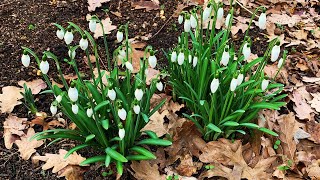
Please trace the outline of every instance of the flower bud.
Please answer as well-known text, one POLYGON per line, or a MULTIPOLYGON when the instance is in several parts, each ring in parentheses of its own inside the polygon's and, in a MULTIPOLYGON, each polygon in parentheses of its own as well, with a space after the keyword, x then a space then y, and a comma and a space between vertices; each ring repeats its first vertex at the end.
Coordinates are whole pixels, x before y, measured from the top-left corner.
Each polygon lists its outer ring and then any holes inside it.
POLYGON ((282 57, 278 62, 278 63, 277 67, 280 68, 281 68, 282 65, 284 61, 282 57))
POLYGON ((162 82, 160 81, 156 83, 156 88, 159 90, 157 91, 162 91, 164 87, 162 82))
POLYGON ((55 100, 59 103, 62 101, 62 96, 60 95, 58 95, 55 100))
POLYGON ((57 113, 57 106, 52 104, 51 103, 50 110, 53 116, 57 113))
POLYGON ((135 98, 139 101, 142 99, 143 95, 143 90, 139 88, 136 89, 134 95, 135 93, 135 98))
POLYGON ((76 54, 75 50, 71 52, 70 48, 68 51, 69 58, 70 57, 72 59, 74 59, 76 55, 76 54))
POLYGON ((197 26, 197 20, 194 14, 193 16, 192 13, 190 19, 190 24, 192 28, 196 28, 197 26))
POLYGON ((135 114, 139 114, 140 112, 140 106, 139 105, 135 105, 134 104, 133 109, 135 113, 135 114))
POLYGON ((79 43, 79 45, 82 50, 86 50, 88 47, 88 39, 86 39, 82 38, 79 43))
POLYGON ((68 95, 70 99, 72 102, 76 102, 78 99, 78 90, 74 87, 70 87, 68 91, 68 95))
POLYGON ((225 65, 223 66, 227 66, 230 58, 229 52, 228 51, 224 51, 222 55, 222 60, 221 58, 220 64, 225 65))
POLYGON ((120 130, 119 128, 119 132, 118 135, 119 133, 119 138, 122 140, 125 136, 125 131, 122 127, 120 130))
POLYGON ((89 22, 89 28, 91 32, 95 32, 97 24, 95 19, 91 19, 89 22))
POLYGON ((174 50, 171 55, 171 62, 175 62, 177 58, 177 54, 174 50))
POLYGON ((244 43, 246 44, 243 46, 242 52, 244 56, 244 60, 248 60, 251 54, 251 49, 249 44, 248 43, 244 43))
POLYGON ((258 23, 259 28, 263 30, 266 29, 266 22, 267 18, 266 17, 266 13, 264 12, 262 13, 261 14, 259 18, 258 23))
POLYGON ((191 24, 190 19, 186 19, 184 23, 184 32, 190 32, 191 26, 191 24))
POLYGON ((178 64, 181 65, 184 63, 184 58, 185 60, 184 53, 182 52, 180 52, 178 56, 178 64))
POLYGON ((108 90, 107 94, 110 100, 114 101, 116 98, 116 93, 114 89, 108 89, 108 90))
POLYGON ((280 46, 279 45, 275 45, 272 49, 271 54, 271 61, 274 62, 278 59, 280 52, 280 46))
POLYGON ((211 83, 210 85, 211 93, 215 93, 217 90, 219 86, 219 79, 214 78, 211 83))
POLYGON ((203 21, 205 21, 210 17, 212 9, 211 5, 210 5, 206 7, 203 12, 203 21))
POLYGON ((72 104, 72 112, 75 114, 77 114, 79 109, 78 105, 76 104, 72 104))
POLYGON ((178 17, 178 23, 181 24, 182 24, 183 20, 183 16, 180 14, 178 17))
POLYGON ((92 108, 88 108, 86 112, 87 116, 90 118, 93 114, 93 109, 92 108))
POLYGON ((62 29, 58 29, 56 33, 57 37, 61 40, 64 38, 64 31, 62 29))
POLYGON ((269 84, 269 80, 264 79, 261 84, 261 87, 262 91, 265 91, 267 88, 269 84))
POLYGON ((237 84, 238 86, 242 83, 244 79, 244 75, 240 73, 237 78, 237 84))
POLYGON ((71 31, 67 31, 64 36, 65 43, 68 45, 72 42, 74 37, 72 32, 71 31))
POLYGON ((237 86, 237 82, 238 84, 237 78, 233 78, 231 81, 230 85, 230 89, 232 92, 235 91, 235 90, 237 86))
POLYGON ((157 58, 153 55, 151 57, 150 55, 148 59, 149 65, 153 68, 155 68, 157 63, 157 58))
POLYGON ((39 67, 40 67, 40 69, 42 73, 43 74, 47 74, 49 70, 49 64, 47 60, 42 60, 39 67))
POLYGON ((222 20, 224 13, 224 11, 222 7, 220 7, 217 12, 217 21, 218 21, 222 20))
POLYGON ((190 53, 188 57, 189 63, 193 62, 192 61, 192 55, 190 53))
POLYGON ((26 67, 28 67, 30 63, 30 56, 27 54, 23 54, 21 58, 22 64, 26 67))
POLYGON ((117 39, 117 40, 119 43, 122 42, 123 38, 123 32, 122 31, 118 31, 116 35, 117 39))
POLYGON ((127 113, 125 109, 123 108, 122 108, 118 110, 118 115, 121 120, 125 120, 127 115, 127 113))
POLYGON ((133 65, 128 61, 124 63, 126 64, 125 65, 127 69, 131 72, 133 71, 133 65))
POLYGON ((229 21, 233 20, 231 19, 231 15, 229 12, 228 14, 225 21, 225 26, 228 27, 229 25, 229 23, 233 23, 229 21))
POLYGON ((198 60, 199 59, 195 56, 193 59, 193 67, 196 67, 198 60))

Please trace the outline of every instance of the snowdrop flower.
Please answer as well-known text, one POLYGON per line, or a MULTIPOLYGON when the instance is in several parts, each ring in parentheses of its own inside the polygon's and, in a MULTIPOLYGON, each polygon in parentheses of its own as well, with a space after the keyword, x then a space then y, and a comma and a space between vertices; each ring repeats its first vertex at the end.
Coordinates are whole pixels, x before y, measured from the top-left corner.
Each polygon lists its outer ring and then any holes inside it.
POLYGON ((235 91, 235 90, 237 86, 238 82, 237 78, 233 78, 231 81, 230 85, 230 89, 232 92, 235 91))
POLYGON ((277 68, 278 67, 280 69, 284 61, 282 57, 278 62, 277 68))
POLYGON ((139 114, 140 112, 140 106, 138 105, 134 105, 133 108, 135 114, 139 114))
POLYGON ((114 101, 116 98, 116 93, 114 89, 113 88, 109 88, 107 94, 110 100, 114 101))
POLYGON ((269 80, 264 79, 264 80, 262 81, 261 88, 264 92, 267 88, 269 84, 269 80))
POLYGON ((279 42, 272 48, 271 55, 271 61, 274 62, 278 59, 280 52, 280 43, 279 42))
POLYGON ((78 105, 76 104, 72 104, 72 112, 75 114, 77 114, 79 109, 78 105))
POLYGON ((39 66, 42 73, 43 74, 47 74, 49 70, 49 64, 47 60, 45 59, 43 59, 40 64, 39 66))
POLYGON ((121 120, 125 120, 126 119, 127 113, 125 109, 121 107, 118 111, 118 115, 121 120))
POLYGON ((228 48, 225 48, 225 49, 222 55, 222 60, 221 58, 220 64, 225 65, 223 66, 227 66, 230 58, 230 56, 228 48))
POLYGON ((82 50, 86 50, 88 47, 88 40, 86 36, 82 37, 82 38, 79 43, 79 45, 82 50))
POLYGON ((134 95, 135 93, 135 98, 139 101, 142 99, 143 95, 143 90, 142 89, 138 87, 135 91, 134 95))
POLYGON ((225 21, 225 26, 228 27, 230 22, 232 19, 231 20, 231 15, 229 12, 228 14, 225 21))
POLYGON ((163 87, 163 83, 160 81, 156 83, 156 88, 159 90, 157 91, 162 91, 164 86, 163 87))
POLYGON ((210 85, 211 93, 215 93, 217 90, 219 86, 219 79, 215 78, 214 78, 211 83, 210 85))
POLYGON ((191 24, 190 19, 186 19, 184 23, 184 32, 190 32, 191 26, 191 24))
POLYGON ((244 79, 244 75, 241 73, 240 73, 237 78, 237 84, 238 86, 242 83, 244 79))
POLYGON ((188 59, 189 59, 189 63, 193 62, 192 61, 192 56, 193 55, 189 54, 188 59))
POLYGON ((24 52, 21 58, 22 64, 26 67, 28 67, 30 63, 30 56, 26 53, 28 52, 24 52))
POLYGON ((250 58, 251 52, 250 44, 246 43, 245 44, 243 47, 242 52, 244 56, 244 60, 248 60, 249 56, 250 58))
POLYGON ((89 118, 92 117, 93 113, 93 109, 92 108, 88 108, 86 112, 86 113, 89 118))
POLYGON ((173 51, 171 55, 171 62, 175 62, 177 58, 177 54, 176 51, 173 51))
POLYGON ((118 135, 119 133, 119 138, 122 140, 125 136, 125 131, 122 127, 120 130, 119 128, 119 132, 118 135))
POLYGON ((125 64, 126 68, 131 72, 133 71, 133 65, 128 61, 126 61, 125 64))
POLYGON ((97 24, 96 21, 96 19, 91 19, 89 22, 89 28, 91 32, 95 32, 97 24))
POLYGON ((125 50, 120 50, 118 56, 117 56, 119 60, 123 61, 126 56, 126 54, 125 50))
POLYGON ((50 112, 51 112, 53 116, 57 113, 57 106, 53 104, 51 104, 50 108, 50 112))
POLYGON ((69 57, 72 59, 74 59, 76 55, 76 53, 74 49, 71 53, 71 50, 69 48, 68 53, 69 57))
POLYGON ((191 14, 190 20, 190 24, 192 28, 196 28, 197 26, 197 18, 196 20, 195 15, 191 14))
POLYGON ((72 102, 76 102, 78 99, 78 91, 73 83, 72 85, 71 83, 71 86, 68 91, 68 96, 72 102))
POLYGON ((59 103, 62 101, 62 96, 60 95, 58 95, 55 100, 59 103))
POLYGON ((262 12, 259 18, 258 23, 259 28, 263 30, 266 29, 266 22, 267 18, 266 17, 266 13, 264 9, 264 12, 262 12))
POLYGON ((122 42, 123 38, 123 32, 119 30, 119 32, 118 30, 116 35, 117 39, 117 40, 119 43, 122 42))
POLYGON ((148 60, 149 64, 152 68, 155 68, 157 63, 157 59, 155 55, 150 55, 152 56, 149 56, 148 60))
POLYGON ((64 38, 64 30, 60 29, 59 28, 56 32, 57 37, 61 40, 64 38))
POLYGON ((183 52, 180 52, 178 56, 178 64, 181 65, 184 63, 184 57, 185 59, 184 54, 183 52))
POLYGON ((205 21, 210 17, 212 9, 212 7, 209 3, 208 6, 204 9, 203 14, 203 21, 205 21))
POLYGON ((65 43, 68 45, 72 42, 74 37, 72 32, 70 31, 72 30, 68 30, 65 34, 64 37, 65 43))
POLYGON ((224 13, 224 11, 222 7, 220 7, 217 12, 217 21, 218 21, 222 20, 224 13))
POLYGON ((193 59, 193 67, 196 67, 198 60, 199 59, 195 56, 193 59))
POLYGON ((181 24, 182 24, 183 20, 183 15, 180 14, 178 17, 178 23, 181 24))

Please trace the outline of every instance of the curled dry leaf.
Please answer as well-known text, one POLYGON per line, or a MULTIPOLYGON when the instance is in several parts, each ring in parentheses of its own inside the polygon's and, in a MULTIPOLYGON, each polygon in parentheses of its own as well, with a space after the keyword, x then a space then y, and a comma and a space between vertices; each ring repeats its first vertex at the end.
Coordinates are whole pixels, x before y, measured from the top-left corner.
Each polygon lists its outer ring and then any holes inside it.
MULTIPOLYGON (((106 19, 101 20, 101 22, 103 25, 104 29, 104 33, 106 34, 110 34, 113 30, 117 29, 117 26, 113 25, 112 26, 112 22, 108 16, 106 19)), ((102 27, 100 23, 98 23, 96 29, 94 33, 94 38, 96 38, 96 39, 103 36, 103 31, 102 27)))
POLYGON ((36 116, 35 119, 31 120, 31 123, 30 123, 32 126, 36 124, 39 125, 41 125, 43 127, 43 131, 50 129, 53 129, 53 127, 64 127, 65 125, 61 123, 61 122, 56 119, 52 120, 48 122, 46 121, 46 117, 44 116, 36 116))
POLYGON ((133 5, 131 6, 135 8, 133 9, 146 9, 146 11, 154 10, 158 10, 160 8, 159 3, 159 1, 157 0, 153 0, 149 1, 145 0, 139 0, 141 1, 137 1, 130 3, 133 5))
POLYGON ((160 137, 168 133, 168 129, 167 125, 164 124, 164 120, 165 116, 169 114, 169 112, 170 111, 166 110, 161 113, 158 112, 158 111, 153 114, 150 118, 148 123, 142 130, 141 128, 141 132, 145 131, 150 130, 156 133, 158 137, 160 137))
POLYGON ((165 180, 165 176, 164 175, 160 175, 158 168, 158 165, 155 164, 151 166, 149 162, 147 161, 142 161, 138 162, 136 161, 132 161, 132 162, 131 166, 130 166, 135 173, 133 175, 136 179, 141 180, 165 180))
POLYGON ((29 128, 26 135, 22 136, 21 135, 21 140, 16 140, 15 143, 18 147, 20 153, 20 157, 21 155, 22 159, 27 160, 31 157, 32 154, 36 152, 36 148, 40 147, 44 142, 43 140, 38 140, 40 141, 34 140, 30 141, 30 138, 35 135, 35 132, 33 128, 29 128))
POLYGON ((40 93, 40 91, 46 88, 47 88, 47 86, 45 82, 41 79, 37 79, 29 82, 23 81, 19 81, 18 84, 19 85, 22 87, 23 87, 25 83, 27 87, 31 89, 32 93, 32 94, 36 94, 40 93))
POLYGON ((88 0, 88 10, 89 12, 97 10, 95 9, 102 6, 102 3, 108 2, 111 0, 88 0))
POLYGON ((317 180, 315 179, 320 179, 320 160, 318 159, 319 160, 314 160, 312 163, 312 165, 308 166, 307 169, 308 176, 311 177, 311 178, 317 180))
MULTIPOLYGON (((197 172, 198 166, 197 168, 197 163, 193 162, 192 156, 190 154, 186 153, 187 154, 182 155, 180 159, 181 162, 180 163, 176 169, 178 171, 179 175, 186 176, 191 176, 197 172)), ((202 164, 201 162, 199 167, 201 168, 202 164)))
POLYGON ((308 121, 306 125, 307 131, 311 136, 312 137, 308 138, 317 144, 320 144, 320 123, 316 123, 315 121, 308 121))
POLYGON ((294 90, 292 94, 292 96, 289 96, 290 98, 295 104, 293 108, 295 111, 298 118, 302 120, 306 119, 310 120, 311 118, 311 113, 313 113, 314 112, 311 107, 301 95, 297 90, 294 90))
POLYGON ((65 167, 59 171, 58 172, 58 177, 65 177, 66 179, 67 180, 83 180, 83 174, 86 170, 87 172, 87 168, 78 166, 76 165, 69 165, 65 167))
POLYGON ((19 137, 24 135, 26 133, 22 132, 27 128, 27 123, 26 125, 27 119, 28 118, 19 118, 15 116, 11 115, 10 114, 6 120, 5 120, 3 124, 4 132, 4 142, 5 146, 7 149, 11 149, 13 144, 16 140, 20 139, 19 137))
POLYGON ((276 23, 282 25, 289 25, 287 26, 292 27, 301 21, 301 17, 298 15, 288 16, 290 15, 284 14, 272 14, 267 17, 268 22, 276 23))
POLYGON ((13 110, 15 106, 21 104, 21 103, 22 102, 18 101, 24 97, 19 93, 23 92, 23 90, 24 89, 13 86, 7 86, 2 88, 2 94, 0 94, 0 112, 3 113, 11 113, 13 110))
POLYGON ((310 101, 309 102, 312 108, 313 108, 318 112, 320 112, 320 93, 318 92, 316 93, 311 93, 311 94, 313 97, 314 98, 310 101))

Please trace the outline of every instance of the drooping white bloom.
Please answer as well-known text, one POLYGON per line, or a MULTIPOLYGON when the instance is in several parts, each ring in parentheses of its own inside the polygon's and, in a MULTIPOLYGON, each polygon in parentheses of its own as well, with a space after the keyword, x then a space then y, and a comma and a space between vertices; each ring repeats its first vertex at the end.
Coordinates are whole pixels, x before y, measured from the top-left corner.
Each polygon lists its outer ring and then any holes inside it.
POLYGON ((82 38, 79 43, 79 45, 82 50, 86 50, 88 47, 88 39, 86 39, 82 38))
POLYGON ((125 65, 128 70, 132 72, 133 70, 133 65, 128 61, 124 63, 126 64, 125 65))
POLYGON ((231 14, 229 12, 228 14, 225 21, 225 25, 227 28, 229 24, 232 19, 231 18, 231 14))
POLYGON ((251 49, 249 44, 248 43, 244 43, 246 44, 243 46, 242 52, 244 56, 244 60, 248 60, 249 56, 250 58, 251 53, 251 49))
POLYGON ((193 62, 192 61, 192 56, 193 55, 189 54, 188 59, 189 59, 189 63, 193 62))
POLYGON ((49 70, 49 64, 47 60, 42 60, 40 64, 40 69, 42 73, 43 74, 47 74, 49 70))
POLYGON ((68 51, 69 58, 70 57, 72 59, 74 59, 76 55, 76 54, 75 50, 71 52, 70 48, 68 51))
POLYGON ((78 105, 76 104, 72 104, 72 112, 75 114, 77 114, 79 109, 78 105))
POLYGON ((121 128, 120 130, 119 128, 119 132, 118 135, 119 133, 119 138, 122 140, 125 136, 125 129, 121 128))
POLYGON ((264 79, 264 80, 262 81, 261 88, 264 92, 267 88, 269 84, 269 80, 264 79))
POLYGON ((178 55, 178 64, 181 65, 184 63, 184 59, 185 59, 183 51, 182 53, 181 51, 178 55))
POLYGON ((266 17, 266 13, 264 12, 263 14, 262 12, 259 18, 258 23, 259 28, 263 30, 266 29, 266 22, 267 18, 266 17))
POLYGON ((210 85, 211 93, 215 93, 217 90, 219 86, 219 79, 215 78, 214 78, 211 83, 210 85))
POLYGON ((117 39, 118 42, 122 42, 123 38, 123 32, 122 31, 118 31, 116 35, 117 39))
POLYGON ((152 55, 153 56, 149 56, 148 60, 149 64, 152 68, 155 68, 157 63, 157 59, 156 56, 152 55))
POLYGON ((89 28, 91 32, 95 32, 97 24, 95 19, 91 19, 89 22, 89 28))
POLYGON ((68 91, 68 96, 72 102, 76 102, 78 99, 78 89, 77 91, 76 87, 70 87, 68 91))
POLYGON ((184 23, 184 32, 190 32, 191 26, 191 24, 190 19, 186 19, 184 23))
POLYGON ((135 113, 135 114, 139 114, 140 112, 140 106, 139 105, 135 105, 134 104, 133 109, 135 113))
POLYGON ((196 67, 198 60, 199 59, 195 56, 193 59, 193 67, 196 67))
POLYGON ((123 61, 126 56, 126 54, 125 50, 120 50, 118 55, 118 59, 122 61, 123 61))
POLYGON ((163 89, 163 83, 160 81, 156 83, 156 88, 160 91, 164 90, 163 89))
POLYGON ((60 95, 58 95, 55 100, 59 103, 62 101, 62 96, 60 95))
POLYGON ((230 89, 232 92, 235 91, 235 90, 237 86, 237 82, 238 84, 237 78, 233 78, 231 81, 230 85, 230 89))
POLYGON ((30 56, 27 54, 23 54, 21 58, 22 64, 26 67, 28 67, 30 63, 30 56))
POLYGON ((203 21, 205 21, 210 17, 212 9, 212 6, 209 6, 208 8, 208 6, 204 9, 203 14, 203 21))
POLYGON ((143 95, 143 90, 139 88, 136 89, 134 95, 135 93, 135 98, 139 101, 142 99, 143 95))
POLYGON ((52 104, 51 103, 50 110, 53 116, 57 113, 57 106, 52 104))
POLYGON ((197 26, 197 20, 194 15, 191 14, 190 20, 190 24, 192 28, 196 28, 197 26))
POLYGON ((240 73, 237 78, 237 84, 238 86, 242 83, 244 79, 244 75, 240 73))
POLYGON ((64 31, 62 29, 58 29, 56 33, 57 37, 61 40, 64 38, 64 31))
POLYGON ((277 67, 280 68, 281 68, 282 65, 284 61, 283 58, 279 58, 281 59, 278 61, 278 63, 277 67))
POLYGON ((220 64, 225 65, 223 66, 227 66, 230 58, 230 55, 228 51, 224 51, 222 55, 222 60, 221 58, 220 64))
POLYGON ((275 45, 272 49, 271 54, 271 61, 274 62, 278 59, 280 52, 280 46, 279 45, 275 45))
POLYGON ((88 108, 86 112, 87 116, 90 118, 93 114, 93 109, 92 108, 88 108))
POLYGON ((74 37, 72 32, 71 31, 67 31, 64 36, 65 43, 68 45, 72 42, 74 37))
POLYGON ((108 90, 107 94, 110 100, 114 101, 116 98, 116 93, 114 89, 108 89, 108 90))
POLYGON ((171 62, 175 62, 177 58, 177 54, 174 50, 171 55, 171 62))
POLYGON ((127 113, 125 109, 123 108, 122 108, 118 110, 118 115, 121 120, 125 120, 127 115, 127 113))
POLYGON ((178 23, 181 24, 182 24, 183 20, 183 16, 181 15, 179 15, 178 18, 178 23))
POLYGON ((220 7, 217 12, 217 19, 218 21, 222 20, 224 13, 223 9, 224 8, 220 7))

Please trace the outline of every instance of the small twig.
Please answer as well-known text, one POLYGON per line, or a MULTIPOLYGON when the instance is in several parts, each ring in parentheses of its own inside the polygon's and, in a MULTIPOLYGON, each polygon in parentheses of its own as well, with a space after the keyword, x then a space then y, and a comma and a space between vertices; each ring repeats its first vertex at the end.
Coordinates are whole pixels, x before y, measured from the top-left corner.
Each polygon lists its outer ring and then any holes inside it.
POLYGON ((164 25, 162 25, 162 27, 152 36, 149 40, 153 38, 158 34, 159 34, 164 27, 168 24, 171 19, 172 19, 173 15, 171 15, 169 19, 166 21, 164 25))
MULTIPOLYGON (((240 5, 240 6, 251 14, 253 14, 253 12, 248 9, 237 0, 236 1, 236 3, 240 5)), ((259 17, 258 14, 257 17, 259 17)))

